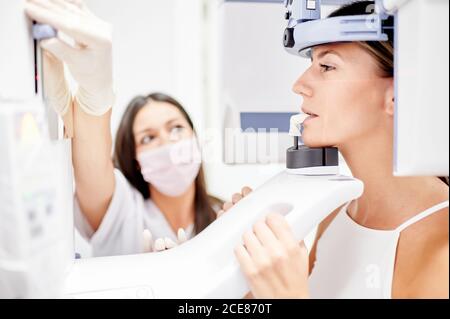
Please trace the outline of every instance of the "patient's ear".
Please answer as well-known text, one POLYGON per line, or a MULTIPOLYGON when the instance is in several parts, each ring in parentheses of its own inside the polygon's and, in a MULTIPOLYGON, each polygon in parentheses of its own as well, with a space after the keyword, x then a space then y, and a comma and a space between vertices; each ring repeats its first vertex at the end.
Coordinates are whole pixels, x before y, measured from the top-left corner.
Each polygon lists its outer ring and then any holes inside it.
POLYGON ((394 81, 392 80, 390 80, 390 82, 387 88, 385 95, 385 102, 384 104, 385 108, 385 112, 390 116, 394 116, 395 108, 395 96, 394 81))

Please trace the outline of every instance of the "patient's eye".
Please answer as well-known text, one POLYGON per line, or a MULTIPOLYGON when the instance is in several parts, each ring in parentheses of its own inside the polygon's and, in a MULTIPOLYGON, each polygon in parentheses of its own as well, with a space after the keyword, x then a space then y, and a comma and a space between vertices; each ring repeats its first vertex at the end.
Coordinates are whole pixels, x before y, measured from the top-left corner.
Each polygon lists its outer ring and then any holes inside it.
POLYGON ((321 73, 322 72, 326 72, 331 71, 335 69, 335 67, 324 64, 320 64, 321 73))

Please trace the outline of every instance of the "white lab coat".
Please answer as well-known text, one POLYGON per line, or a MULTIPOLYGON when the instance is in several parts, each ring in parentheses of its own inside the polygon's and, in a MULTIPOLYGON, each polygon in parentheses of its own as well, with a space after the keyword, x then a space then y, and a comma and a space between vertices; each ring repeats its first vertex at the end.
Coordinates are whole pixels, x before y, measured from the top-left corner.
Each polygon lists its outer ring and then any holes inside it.
MULTIPOLYGON (((95 233, 87 221, 82 212, 76 197, 74 203, 75 225, 79 232, 92 246, 93 257, 132 254, 143 253, 143 233, 144 229, 149 229, 152 234, 154 239, 168 237, 177 243, 177 237, 175 232, 171 228, 165 217, 151 199, 144 200, 140 192, 131 185, 120 171, 116 169, 114 172, 115 176, 115 188, 112 200, 98 230, 95 233)), ((194 236, 194 226, 192 223, 185 231, 188 239, 194 236)))

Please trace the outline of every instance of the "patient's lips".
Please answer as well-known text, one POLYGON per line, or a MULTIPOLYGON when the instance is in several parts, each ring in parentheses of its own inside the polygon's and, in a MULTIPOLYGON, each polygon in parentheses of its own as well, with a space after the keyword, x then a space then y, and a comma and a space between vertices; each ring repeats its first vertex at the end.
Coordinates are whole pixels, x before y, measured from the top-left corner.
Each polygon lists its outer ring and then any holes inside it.
POLYGON ((303 107, 301 111, 309 116, 303 121, 303 124, 306 124, 312 121, 313 120, 318 117, 318 115, 314 113, 308 109, 307 109, 303 107))
POLYGON ((313 112, 309 109, 304 107, 302 107, 302 112, 308 115, 312 115, 317 116, 319 115, 313 112))
POLYGON ((317 115, 311 115, 307 117, 303 123, 304 125, 309 123, 315 119, 315 118, 319 118, 318 117, 317 115))

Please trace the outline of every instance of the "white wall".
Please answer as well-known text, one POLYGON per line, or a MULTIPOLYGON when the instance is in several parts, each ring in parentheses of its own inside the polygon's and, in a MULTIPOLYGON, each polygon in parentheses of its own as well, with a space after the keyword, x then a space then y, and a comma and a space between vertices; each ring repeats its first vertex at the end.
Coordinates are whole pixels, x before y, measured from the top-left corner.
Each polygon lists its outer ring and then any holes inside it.
POLYGON ((211 0, 207 23, 209 31, 207 35, 208 47, 208 68, 207 76, 208 107, 205 111, 208 119, 207 127, 215 133, 215 160, 206 164, 207 179, 210 190, 215 195, 229 200, 232 194, 239 191, 244 186, 255 188, 283 169, 284 164, 277 164, 255 165, 251 164, 237 165, 228 165, 223 163, 223 141, 220 135, 217 139, 217 134, 222 134, 224 107, 229 98, 233 101, 233 107, 260 107, 259 111, 293 111, 300 109, 301 99, 292 93, 291 86, 303 68, 300 60, 283 52, 282 43, 282 36, 284 29, 283 8, 282 4, 234 3, 223 4, 221 0, 211 0), (286 69, 286 61, 290 61, 294 64, 290 69, 286 69), (279 46, 279 50, 270 50, 272 42, 274 46, 279 46), (271 27, 280 32, 272 31, 271 27))
POLYGON ((201 30, 202 0, 86 0, 87 5, 97 15, 112 24, 114 28, 114 66, 115 84, 117 92, 117 101, 113 113, 113 132, 117 129, 122 114, 130 100, 136 95, 149 93, 155 91, 162 91, 174 96, 186 107, 197 125, 202 125, 203 121, 202 112, 202 89, 201 84, 203 71, 202 62, 202 43, 201 30))

